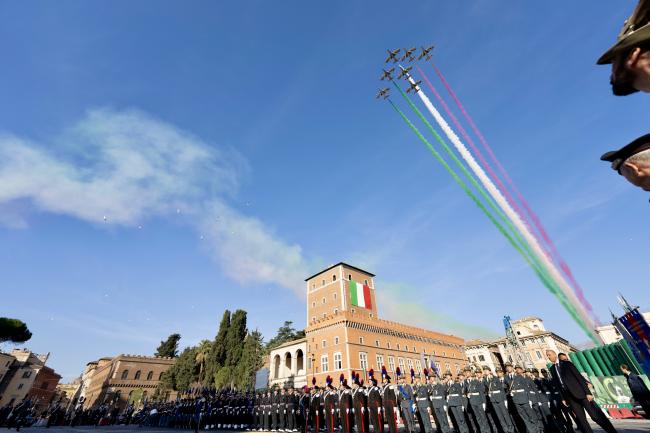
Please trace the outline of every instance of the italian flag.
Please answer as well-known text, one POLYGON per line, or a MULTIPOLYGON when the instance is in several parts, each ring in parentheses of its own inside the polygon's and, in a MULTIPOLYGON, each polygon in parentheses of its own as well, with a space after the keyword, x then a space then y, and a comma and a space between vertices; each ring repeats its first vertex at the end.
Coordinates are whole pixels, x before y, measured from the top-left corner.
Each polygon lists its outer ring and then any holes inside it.
POLYGON ((350 296, 350 300, 352 305, 362 307, 367 309, 371 309, 371 304, 370 289, 368 285, 360 283, 353 281, 349 281, 350 296))

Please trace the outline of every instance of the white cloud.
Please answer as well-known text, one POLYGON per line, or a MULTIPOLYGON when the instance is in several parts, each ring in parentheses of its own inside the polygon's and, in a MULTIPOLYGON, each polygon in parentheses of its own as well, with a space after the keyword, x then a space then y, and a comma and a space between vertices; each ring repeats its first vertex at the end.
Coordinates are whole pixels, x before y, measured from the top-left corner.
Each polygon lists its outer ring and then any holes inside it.
POLYGON ((241 174, 248 169, 245 160, 235 151, 208 144, 189 133, 137 110, 115 111, 103 109, 89 111, 84 118, 59 137, 46 143, 37 143, 9 134, 0 135, 0 208, 3 214, 0 223, 10 227, 26 227, 24 213, 16 214, 17 204, 27 201, 41 211, 71 216, 92 223, 135 227, 147 219, 176 213, 199 232, 226 273, 241 283, 271 283, 302 292, 300 283, 308 271, 299 246, 287 244, 256 218, 244 215, 227 204, 228 197, 236 193, 241 174))

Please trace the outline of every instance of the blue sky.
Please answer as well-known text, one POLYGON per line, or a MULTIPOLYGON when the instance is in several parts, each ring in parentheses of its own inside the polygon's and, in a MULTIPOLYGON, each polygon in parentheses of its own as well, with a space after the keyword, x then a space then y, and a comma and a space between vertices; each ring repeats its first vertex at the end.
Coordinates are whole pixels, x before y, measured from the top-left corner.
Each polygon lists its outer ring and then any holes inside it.
POLYGON ((284 320, 306 324, 302 281, 310 272, 342 260, 375 272, 382 316, 470 337, 497 335, 503 316, 541 315, 549 328, 577 343, 587 339, 502 237, 437 164, 386 103, 373 99, 386 48, 436 43, 435 59, 560 248, 601 319, 607 319, 617 292, 648 308, 644 251, 650 237, 643 228, 650 210, 646 193, 632 189, 599 160, 600 154, 645 133, 647 95, 613 98, 608 85, 609 70, 593 63, 613 39, 633 4, 544 2, 524 3, 483 1, 415 2, 407 8, 394 2, 91 2, 0 3, 0 97, 0 314, 24 319, 35 334, 27 346, 38 352, 52 352, 50 364, 67 380, 79 374, 87 361, 120 353, 152 353, 160 339, 173 332, 181 332, 183 346, 214 336, 223 309, 247 309, 250 323, 269 339, 284 320))

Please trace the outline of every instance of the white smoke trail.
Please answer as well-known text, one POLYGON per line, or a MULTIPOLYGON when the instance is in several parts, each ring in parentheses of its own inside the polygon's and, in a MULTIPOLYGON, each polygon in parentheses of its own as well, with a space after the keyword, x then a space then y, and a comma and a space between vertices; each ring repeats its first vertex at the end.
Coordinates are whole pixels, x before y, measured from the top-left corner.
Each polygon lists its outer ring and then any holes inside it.
MULTIPOLYGON (((556 267, 548 258, 546 254, 520 217, 511 207, 499 190, 488 177, 469 151, 433 105, 418 85, 416 92, 425 106, 448 138, 499 206, 512 222, 529 244, 538 258, 545 266, 550 275, 554 278, 560 288, 575 308, 580 317, 587 325, 593 337, 599 339, 594 331, 597 325, 582 303, 578 299, 570 286, 556 267)), ((416 85, 411 75, 407 75, 408 80, 411 85, 416 85)))

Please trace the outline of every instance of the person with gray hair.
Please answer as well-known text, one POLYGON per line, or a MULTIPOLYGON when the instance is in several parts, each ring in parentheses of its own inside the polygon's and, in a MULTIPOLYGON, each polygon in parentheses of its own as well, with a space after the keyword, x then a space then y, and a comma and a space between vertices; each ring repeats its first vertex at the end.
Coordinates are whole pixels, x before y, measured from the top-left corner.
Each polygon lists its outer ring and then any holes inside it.
POLYGON ((650 134, 645 134, 618 150, 607 152, 601 156, 601 160, 610 162, 612 168, 625 178, 630 183, 646 191, 650 191, 650 134))

